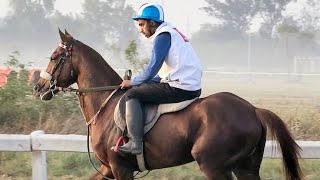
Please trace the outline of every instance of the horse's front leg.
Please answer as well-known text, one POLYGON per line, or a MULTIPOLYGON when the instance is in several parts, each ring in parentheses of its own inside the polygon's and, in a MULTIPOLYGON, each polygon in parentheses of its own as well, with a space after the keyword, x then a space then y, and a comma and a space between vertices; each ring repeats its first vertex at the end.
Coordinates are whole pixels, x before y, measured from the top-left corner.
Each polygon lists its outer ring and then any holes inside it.
POLYGON ((134 176, 133 175, 134 171, 130 168, 125 167, 121 166, 115 166, 117 167, 112 167, 112 171, 114 175, 117 180, 134 180, 134 176))
POLYGON ((114 176, 112 172, 110 167, 107 167, 103 165, 101 165, 99 169, 98 168, 99 172, 95 172, 90 178, 89 176, 89 180, 102 180, 105 178, 100 174, 102 174, 106 177, 113 179, 114 179, 114 176))

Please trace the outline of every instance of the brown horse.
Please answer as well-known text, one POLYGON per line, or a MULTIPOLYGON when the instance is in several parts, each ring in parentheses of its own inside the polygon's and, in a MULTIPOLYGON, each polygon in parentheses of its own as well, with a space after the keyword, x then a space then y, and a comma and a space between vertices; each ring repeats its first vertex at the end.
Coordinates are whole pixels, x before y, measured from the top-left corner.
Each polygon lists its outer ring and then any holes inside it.
MULTIPOLYGON (((245 100, 231 93, 223 92, 198 99, 184 109, 177 112, 161 115, 157 123, 145 136, 144 151, 146 167, 150 170, 176 166, 195 161, 207 179, 220 180, 227 180, 232 179, 232 171, 239 180, 260 180, 259 171, 265 146, 267 126, 273 137, 278 140, 282 153, 286 180, 299 180, 303 177, 298 161, 300 148, 296 143, 283 121, 275 114, 269 110, 257 108, 245 100)), ((34 96, 40 96, 44 100, 50 100, 60 87, 67 87, 76 82, 79 89, 113 86, 119 85, 123 79, 108 65, 101 55, 88 46, 76 40, 67 32, 63 33, 59 30, 60 36, 62 41, 52 55, 48 66, 35 87, 34 96)), ((79 99, 83 114, 91 132, 91 142, 95 156, 102 164, 99 171, 107 177, 122 180, 134 179, 133 172, 139 170, 135 156, 127 154, 118 154, 111 150, 122 133, 113 120, 114 109, 119 99, 126 90, 119 90, 114 93, 106 91, 79 93, 79 99), (93 124, 91 120, 99 110, 101 110, 93 124), (107 98, 110 100, 101 108, 107 98)), ((97 172, 91 179, 104 179, 97 172)))

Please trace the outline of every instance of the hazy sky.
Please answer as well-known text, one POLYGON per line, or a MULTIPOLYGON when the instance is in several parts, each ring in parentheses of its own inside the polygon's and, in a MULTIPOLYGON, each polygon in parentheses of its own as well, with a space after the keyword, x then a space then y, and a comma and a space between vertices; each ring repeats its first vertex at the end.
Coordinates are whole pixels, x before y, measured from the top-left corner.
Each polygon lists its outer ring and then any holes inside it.
MULTIPOLYGON (((199 30, 201 24, 208 22, 216 22, 216 20, 208 16, 201 10, 199 8, 206 6, 206 2, 203 0, 173 0, 148 0, 150 1, 142 0, 127 0, 127 5, 131 5, 136 11, 143 3, 149 2, 156 3, 162 5, 165 13, 165 20, 173 24, 174 25, 189 38, 191 37, 191 34, 199 30)), ((74 17, 81 16, 82 9, 82 5, 86 0, 56 0, 54 5, 56 10, 60 12, 74 17)), ((0 0, 0 8, 1 6, 0 15, 0 25, 3 18, 13 13, 9 6, 10 0, 0 0)), ((8 54, 0 54, 0 61, 7 59, 8 54)), ((20 47, 19 50, 23 55, 27 55, 20 47)), ((0 66, 2 66, 3 62, 0 62, 0 66)))
MULTIPOLYGON (((162 5, 165 13, 165 20, 170 22, 175 25, 188 36, 195 31, 199 30, 201 24, 208 22, 216 21, 211 17, 209 17, 201 10, 198 8, 204 7, 206 4, 204 0, 173 0, 175 1, 169 0, 148 0, 150 1, 142 0, 127 0, 127 4, 131 4, 136 11, 143 3, 149 2, 156 3, 162 5)), ((62 0, 57 0, 55 5, 56 9, 62 12, 69 14, 81 13, 82 10, 81 5, 85 0, 70 0, 66 1, 62 0)))
MULTIPOLYGON (((173 24, 188 36, 189 36, 200 28, 200 25, 206 22, 212 22, 216 21, 211 17, 208 17, 203 11, 199 9, 207 4, 204 0, 173 0, 175 1, 169 0, 148 0, 150 1, 142 0, 127 0, 127 4, 133 5, 133 8, 137 10, 143 3, 148 2, 157 3, 163 6, 165 14, 165 20, 173 24)), ((86 0, 56 0, 55 8, 63 13, 73 16, 79 15, 82 11, 82 3, 86 0)), ((8 7, 8 0, 0 0, 0 5, 1 9, 0 14, 0 18, 6 16, 11 11, 8 7)))
MULTIPOLYGON (((218 23, 218 21, 212 17, 207 16, 205 12, 199 9, 207 5, 207 3, 203 0, 138 0, 127 0, 127 4, 131 4, 136 11, 142 4, 148 2, 157 3, 163 6, 165 14, 165 20, 172 23, 178 28, 186 35, 190 37, 192 33, 200 29, 200 25, 208 22, 211 23, 218 23)), ((320 0, 310 0, 315 2, 315 6, 312 7, 305 4, 309 0, 298 0, 290 2, 287 9, 284 13, 284 15, 291 16, 295 19, 303 19, 304 13, 305 11, 312 12, 312 16, 319 17, 320 19, 320 3, 317 3, 320 0)), ((75 17, 80 15, 82 11, 82 5, 85 0, 56 0, 55 6, 56 10, 61 12, 75 17)), ((0 14, 0 23, 2 18, 9 14, 10 14, 10 8, 8 8, 8 4, 9 0, 0 0, 0 5, 1 9, 0 14)), ((252 31, 258 30, 262 21, 258 17, 253 23, 252 31)), ((313 23, 320 23, 318 21, 313 23)))
MULTIPOLYGON (((174 25, 189 38, 190 38, 192 34, 200 29, 200 25, 206 23, 218 23, 218 21, 212 17, 207 16, 205 12, 199 8, 206 6, 205 0, 127 0, 127 4, 132 6, 136 11, 143 4, 147 2, 151 2, 156 3, 162 5, 165 13, 165 20, 173 24, 174 25)), ((285 16, 291 16, 298 20, 298 22, 300 18, 301 23, 307 24, 309 23, 318 25, 320 30, 320 0, 308 0, 315 2, 314 6, 307 5, 306 0, 293 0, 288 6, 287 10, 283 12, 285 16), (306 12, 308 12, 312 18, 306 19, 306 12)), ((82 5, 85 0, 56 0, 55 7, 56 10, 74 17, 81 15, 82 9, 82 5)), ((12 12, 8 5, 9 0, 0 0, 0 26, 2 18, 8 15, 12 12)), ((257 17, 253 22, 253 26, 251 31, 256 31, 260 28, 259 24, 263 22, 261 18, 257 17)), ((0 54, 0 61, 7 58, 8 54, 0 54)), ((19 50, 24 54, 23 50, 20 47, 19 50)), ((1 66, 3 62, 0 62, 0 66, 1 66)))

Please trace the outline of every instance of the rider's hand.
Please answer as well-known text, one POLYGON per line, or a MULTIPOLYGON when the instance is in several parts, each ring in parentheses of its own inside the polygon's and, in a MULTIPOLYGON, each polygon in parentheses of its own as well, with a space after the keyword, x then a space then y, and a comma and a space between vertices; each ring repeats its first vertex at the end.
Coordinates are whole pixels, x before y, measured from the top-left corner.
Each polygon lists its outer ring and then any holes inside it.
POLYGON ((123 82, 119 85, 121 88, 122 89, 129 88, 133 85, 131 85, 131 80, 123 80, 123 82))

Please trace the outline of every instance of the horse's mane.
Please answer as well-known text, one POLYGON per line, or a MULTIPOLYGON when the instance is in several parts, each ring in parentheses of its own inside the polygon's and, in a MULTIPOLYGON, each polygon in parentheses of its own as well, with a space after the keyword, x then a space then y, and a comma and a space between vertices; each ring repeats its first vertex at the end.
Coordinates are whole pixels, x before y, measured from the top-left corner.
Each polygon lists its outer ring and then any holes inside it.
POLYGON ((81 52, 83 57, 88 57, 85 59, 91 60, 89 61, 94 61, 99 67, 103 67, 109 73, 116 74, 120 79, 120 77, 117 72, 116 73, 113 69, 102 56, 101 54, 86 44, 78 40, 77 39, 77 43, 78 47, 82 50, 79 52, 81 52))

